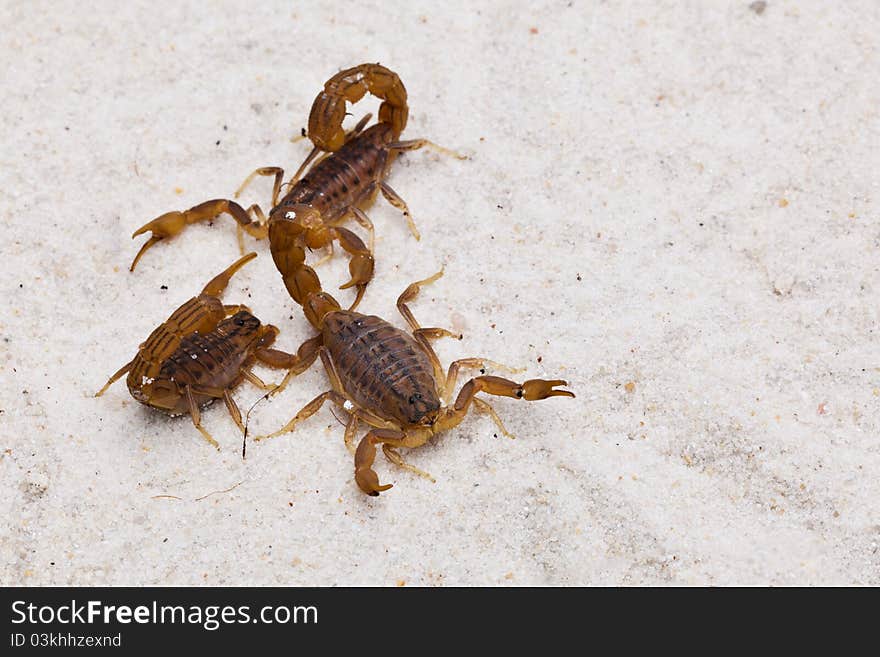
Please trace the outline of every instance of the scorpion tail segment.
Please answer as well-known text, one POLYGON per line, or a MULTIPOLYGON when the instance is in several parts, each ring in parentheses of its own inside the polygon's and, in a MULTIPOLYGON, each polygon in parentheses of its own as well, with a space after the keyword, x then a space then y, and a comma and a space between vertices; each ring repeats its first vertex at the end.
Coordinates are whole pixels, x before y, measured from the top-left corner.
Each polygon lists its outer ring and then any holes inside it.
POLYGON ((389 69, 378 64, 372 65, 363 65, 366 69, 365 80, 371 94, 384 100, 379 109, 378 118, 379 122, 391 124, 397 137, 402 133, 406 125, 408 117, 407 92, 399 76, 389 69))
POLYGON ((345 143, 346 135, 341 125, 346 115, 346 102, 357 103, 368 92, 374 96, 383 100, 379 110, 379 121, 391 125, 397 137, 402 133, 408 119, 407 92, 398 75, 383 65, 366 63, 341 71, 329 79, 313 103, 309 118, 308 134, 316 148, 327 151, 336 151, 345 143))
POLYGON ((273 220, 269 226, 269 237, 272 256, 277 268, 283 275, 289 273, 302 266, 305 261, 305 252, 303 246, 305 238, 306 228, 300 223, 294 220, 273 220))
POLYGON ((234 274, 238 272, 242 267, 257 256, 256 252, 251 252, 240 258, 226 269, 211 280, 202 290, 202 294, 217 297, 222 294, 234 274))
POLYGON ((314 145, 315 149, 332 152, 340 149, 345 142, 345 131, 341 126, 346 114, 345 100, 323 91, 316 97, 310 112, 308 124, 308 135, 314 145))
POLYGON ((311 296, 321 293, 320 282, 314 270, 307 265, 303 265, 292 273, 283 275, 283 279, 285 286, 293 300, 304 307, 311 296))
POLYGON ((312 326, 319 330, 323 328, 323 322, 326 315, 332 312, 340 310, 340 305, 332 296, 325 292, 318 292, 309 294, 303 306, 303 310, 306 317, 312 326))
POLYGON ((305 264, 305 251, 302 244, 305 237, 306 230, 299 222, 282 220, 271 222, 269 230, 269 235, 272 256, 277 268, 282 275, 285 285, 290 295, 298 304, 303 305, 309 293, 316 293, 321 291, 320 281, 313 269, 305 264))
POLYGON ((392 488, 391 484, 380 485, 377 474, 372 468, 376 454, 376 444, 379 440, 378 433, 389 433, 398 434, 399 432, 373 429, 360 441, 355 454, 355 477, 358 487, 365 493, 371 496, 378 496, 382 492, 392 488))
POLYGON ((541 400, 554 396, 575 397, 574 393, 566 390, 555 390, 554 387, 559 386, 566 386, 567 382, 563 380, 548 380, 535 379, 529 380, 522 384, 522 398, 528 401, 541 400))

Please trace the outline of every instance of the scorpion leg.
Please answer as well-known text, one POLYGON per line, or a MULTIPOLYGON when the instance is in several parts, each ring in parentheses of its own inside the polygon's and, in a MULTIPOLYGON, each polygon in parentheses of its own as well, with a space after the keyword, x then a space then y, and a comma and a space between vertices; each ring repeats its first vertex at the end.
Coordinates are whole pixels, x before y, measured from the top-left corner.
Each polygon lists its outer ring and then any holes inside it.
POLYGON ((269 167, 262 167, 258 168, 251 173, 234 193, 234 198, 238 199, 244 190, 253 180, 257 176, 276 176, 273 184, 272 203, 273 208, 278 204, 278 199, 284 175, 284 168, 271 166, 269 167))
MULTIPOLYGON (((258 204, 253 204, 246 209, 246 214, 250 217, 256 217, 255 225, 260 227, 259 232, 251 232, 252 235, 258 239, 260 239, 268 234, 267 221, 266 216, 258 204)), ((240 254, 245 254, 244 236, 243 238, 244 231, 241 224, 236 222, 236 235, 239 247, 240 254)))
POLYGON ((408 151, 417 150, 426 147, 442 154, 454 157, 460 160, 465 160, 469 158, 465 155, 443 147, 426 139, 413 139, 415 140, 399 141, 388 144, 386 148, 393 151, 408 151))
MULTIPOLYGON (((175 211, 164 214, 149 222, 134 232, 132 239, 150 230, 151 236, 138 252, 131 265, 130 271, 133 271, 143 254, 156 243, 164 239, 172 237, 181 232, 187 225, 210 220, 225 212, 234 218, 240 227, 257 239, 261 239, 267 235, 267 228, 263 223, 255 221, 250 214, 234 201, 223 199, 214 199, 195 206, 183 212, 175 211)), ((253 205, 251 210, 253 214, 253 205)))
POLYGON ((331 259, 334 254, 334 249, 332 240, 327 245, 327 254, 314 263, 314 267, 318 267, 322 265, 326 262, 331 259))
POLYGON ((359 120, 352 130, 347 133, 346 138, 346 142, 358 136, 364 129, 371 118, 373 113, 367 113, 363 118, 359 120))
POLYGON ((315 158, 317 156, 323 152, 316 146, 312 148, 309 154, 297 170, 294 175, 288 183, 290 187, 300 180, 301 176, 308 166, 315 158))
MULTIPOLYGON (((438 386, 442 386, 444 379, 444 374, 442 365, 437 355, 428 339, 436 339, 444 337, 450 337, 461 340, 463 335, 454 333, 445 329, 432 327, 433 328, 420 328, 416 329, 412 332, 413 336, 419 344, 431 362, 434 372, 434 379, 438 386)), ((445 396, 443 389, 438 390, 441 396, 445 396)))
POLYGON ((243 434, 245 433, 245 427, 242 421, 241 413, 229 390, 224 390, 223 399, 227 409, 230 415, 243 434))
POLYGON ((219 451, 219 445, 209 432, 201 426, 201 420, 199 408, 195 401, 192 389, 188 384, 185 388, 185 393, 192 421, 194 425, 200 432, 206 441, 207 441, 219 451))
MULTIPOLYGON (((421 287, 434 282, 443 276, 444 270, 442 269, 428 278, 411 283, 397 299, 397 308, 409 325, 413 331, 422 328, 406 304, 413 301, 417 298, 421 287)), ((452 334, 456 336, 459 334, 452 334)))
POLYGON ((390 204, 402 212, 403 215, 406 219, 411 232, 417 241, 420 241, 420 234, 417 228, 406 203, 386 182, 382 181, 379 183, 381 193, 390 204))
POLYGON ((355 206, 350 209, 357 223, 366 230, 368 231, 369 237, 369 251, 374 253, 374 245, 375 241, 374 232, 374 227, 372 222, 363 210, 355 206))
POLYGON ((429 479, 432 483, 436 483, 436 479, 430 474, 404 461, 401 456, 389 443, 385 442, 382 446, 383 452, 388 460, 392 461, 394 464, 422 477, 429 479))
POLYGON ((95 394, 95 397, 99 397, 116 381, 129 371, 134 362, 134 360, 130 361, 122 367, 108 379, 107 383, 95 394))
MULTIPOLYGON (((378 422, 381 426, 382 421, 366 411, 363 411, 355 407, 350 401, 346 400, 343 404, 343 409, 349 413, 349 419, 345 426, 344 441, 346 447, 353 457, 356 451, 354 441, 362 414, 365 416, 367 421, 374 424, 378 422)), ((345 392, 337 370, 328 351, 325 347, 321 347, 320 352, 320 356, 332 387, 334 391, 344 396, 345 392)))
POLYGON ((345 444, 352 457, 354 457, 356 453, 356 449, 354 445, 354 439, 357 434, 359 423, 359 416, 357 412, 352 412, 346 425, 344 439, 345 444))
POLYGON ((507 430, 504 424, 491 405, 484 400, 474 396, 473 403, 475 408, 480 412, 489 415, 496 425, 501 433, 506 437, 513 439, 516 437, 507 430))
POLYGON ((534 379, 528 380, 521 384, 497 376, 480 376, 471 379, 463 386, 453 406, 445 409, 443 415, 437 422, 435 431, 443 430, 456 426, 464 419, 477 393, 484 392, 492 395, 509 397, 531 401, 541 400, 554 396, 575 397, 571 391, 553 389, 557 386, 568 385, 564 380, 550 380, 534 379))
POLYGON ((271 438, 292 431, 298 423, 314 415, 323 405, 328 400, 343 408, 346 400, 344 396, 332 390, 320 394, 305 406, 282 428, 268 435, 261 435, 254 438, 255 442, 271 438))
POLYGON ((339 394, 344 396, 345 394, 344 388, 335 365, 333 362, 329 352, 324 346, 321 346, 318 351, 321 360, 331 384, 332 389, 339 394))
POLYGON ((288 368, 288 372, 282 382, 276 386, 272 393, 273 396, 282 391, 293 377, 305 372, 314 362, 324 339, 319 335, 304 342, 297 351, 296 356, 273 349, 265 349, 257 351, 255 355, 258 360, 273 367, 288 368))
POLYGON ((277 387, 274 385, 267 384, 255 374, 249 370, 242 369, 241 374, 244 378, 252 384, 264 390, 273 390, 277 387))
POLYGON ((418 295, 421 287, 435 281, 443 275, 443 269, 428 278, 410 284, 398 298, 397 305, 399 311, 411 328, 414 337, 421 346, 431 362, 435 373, 435 379, 440 385, 444 380, 442 365, 428 339, 435 339, 443 337, 452 337, 460 340, 464 336, 442 328, 422 328, 406 303, 413 301, 418 295))
MULTIPOLYGON (((355 415, 373 425, 384 426, 388 423, 368 411, 355 408, 353 404, 346 399, 341 382, 327 350, 323 346, 319 346, 315 351, 320 354, 329 378, 334 389, 320 394, 299 411, 283 428, 271 434, 255 437, 255 441, 271 438, 293 430, 295 425, 316 413, 323 405, 328 400, 335 404, 348 413, 355 415)), ((306 343, 312 342, 320 345, 321 336, 319 335, 306 343)), ((347 444, 351 439, 347 424, 347 444)))

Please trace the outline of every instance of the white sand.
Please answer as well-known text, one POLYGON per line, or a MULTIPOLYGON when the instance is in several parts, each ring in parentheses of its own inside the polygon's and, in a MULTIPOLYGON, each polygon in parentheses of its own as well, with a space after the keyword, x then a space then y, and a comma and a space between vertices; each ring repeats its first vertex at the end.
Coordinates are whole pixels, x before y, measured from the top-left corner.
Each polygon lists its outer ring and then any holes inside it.
MULTIPOLYGON (((880 108, 880 4, 770 0, 760 16, 746 2, 528 3, 448 6, 443 12, 410 2, 328 6, 238 3, 205 11, 198 2, 161 1, 123 3, 3 2, 0 183, 3 316, 0 320, 0 583, 7 584, 880 584, 880 361, 878 355, 880 108), (378 459, 379 476, 396 487, 376 500, 358 492, 338 421, 326 409, 293 434, 240 451, 241 437, 219 404, 202 413, 223 451, 209 448, 186 418, 170 419, 134 402, 121 381, 99 400, 91 396, 160 321, 238 255, 231 219, 192 228, 174 242, 153 248, 133 275, 126 270, 140 243, 130 232, 158 214, 230 194, 257 165, 297 166, 308 142, 293 143, 324 80, 340 68, 378 60, 400 73, 410 93, 411 118, 404 137, 427 137, 473 156, 465 163, 427 152, 407 154, 389 179, 411 207, 424 239, 415 243, 398 212, 380 198, 370 211, 377 233, 377 273, 361 308, 404 325, 393 303, 406 284, 446 266, 446 276, 413 305, 423 324, 462 328, 466 339, 437 345, 443 361, 477 354, 528 369, 524 377, 566 378, 579 397, 527 404, 503 398, 494 404, 518 440, 495 437, 492 421, 478 414, 407 458, 438 478, 435 485, 378 459)), ((248 242, 261 255, 234 280, 224 299, 249 304, 258 316, 281 327, 280 348, 295 349, 311 332, 294 303, 286 296, 265 244, 248 242)), ((277 400, 258 406, 250 421, 254 432, 272 431, 329 384, 317 364, 277 400)), ((341 257, 318 271, 329 288, 345 279, 345 261, 341 257)), ((246 383, 234 395, 244 410, 261 395, 246 383)), ((246 202, 268 203, 269 182, 250 189, 246 202)), ((378 104, 364 101, 354 110, 357 118, 378 104)))

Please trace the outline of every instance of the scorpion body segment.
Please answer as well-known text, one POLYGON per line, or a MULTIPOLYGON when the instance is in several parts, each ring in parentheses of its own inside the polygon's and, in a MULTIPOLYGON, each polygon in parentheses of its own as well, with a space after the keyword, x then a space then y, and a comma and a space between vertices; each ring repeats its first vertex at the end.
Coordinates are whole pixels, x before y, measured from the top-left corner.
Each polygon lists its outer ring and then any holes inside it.
POLYGON ((375 192, 377 183, 384 177, 393 154, 387 147, 396 140, 389 125, 378 123, 351 139, 334 154, 316 163, 307 174, 293 184, 290 190, 272 210, 272 215, 282 212, 291 205, 306 205, 319 212, 324 222, 332 222, 346 215, 352 207, 358 206, 375 192))
POLYGON ((229 392, 245 378, 264 388, 270 388, 248 369, 257 360, 272 367, 295 368, 299 361, 298 357, 270 348, 279 331, 272 325, 264 325, 243 305, 224 306, 218 298, 235 272, 257 255, 251 252, 237 261, 207 284, 200 294, 184 303, 141 344, 135 357, 114 374, 95 396, 100 396, 117 380, 127 373, 126 382, 131 396, 141 403, 174 416, 189 414, 194 424, 208 442, 218 448, 217 443, 201 425, 199 409, 218 399, 223 399, 233 419, 242 431, 241 415, 229 392))
POLYGON ((452 395, 461 367, 484 368, 487 364, 509 369, 482 358, 465 358, 453 362, 445 373, 429 341, 441 337, 462 337, 445 329, 420 327, 407 304, 416 298, 421 287, 439 278, 442 271, 427 279, 411 284, 398 298, 397 306, 410 327, 411 333, 404 332, 381 318, 343 310, 333 297, 320 289, 320 283, 312 270, 308 286, 302 287, 304 315, 320 333, 299 349, 320 356, 331 383, 331 389, 319 395, 305 406, 282 428, 258 440, 286 433, 319 410, 328 400, 349 414, 344 440, 354 457, 356 483, 362 491, 372 496, 391 488, 390 484, 381 485, 373 466, 378 444, 390 462, 431 479, 428 474, 404 462, 397 449, 420 447, 436 434, 456 426, 465 418, 471 406, 490 415, 504 435, 510 435, 490 404, 475 395, 481 392, 531 401, 557 396, 575 397, 572 392, 555 389, 566 381, 534 379, 519 383, 496 376, 480 375, 467 381, 452 403, 452 395), (354 443, 360 421, 372 427, 355 448, 354 443))
POLYGON ((242 310, 220 322, 213 330, 206 333, 193 333, 183 338, 175 351, 161 363, 158 375, 149 392, 141 385, 132 390, 130 373, 128 384, 133 397, 144 403, 167 411, 172 415, 183 415, 188 411, 185 395, 172 395, 177 404, 172 408, 162 408, 161 401, 156 392, 156 385, 174 383, 177 391, 188 386, 194 391, 193 395, 197 406, 204 406, 215 399, 209 394, 199 392, 205 390, 234 388, 243 378, 242 368, 254 361, 253 352, 259 345, 263 345, 272 340, 277 332, 273 327, 263 327, 260 321, 249 312, 242 310))
POLYGON ((343 310, 331 313, 324 318, 322 334, 325 346, 347 395, 358 406, 371 409, 378 414, 402 424, 417 425, 437 412, 441 404, 437 392, 430 358, 412 336, 398 329, 383 319, 343 310))
POLYGON ((394 132, 394 140, 400 137, 406 125, 408 116, 407 92, 398 75, 382 65, 366 63, 344 70, 331 77, 313 103, 308 120, 308 135, 317 149, 325 151, 337 151, 345 142, 345 134, 342 125, 346 112, 346 102, 355 104, 367 93, 382 99, 378 120, 390 126, 394 132))

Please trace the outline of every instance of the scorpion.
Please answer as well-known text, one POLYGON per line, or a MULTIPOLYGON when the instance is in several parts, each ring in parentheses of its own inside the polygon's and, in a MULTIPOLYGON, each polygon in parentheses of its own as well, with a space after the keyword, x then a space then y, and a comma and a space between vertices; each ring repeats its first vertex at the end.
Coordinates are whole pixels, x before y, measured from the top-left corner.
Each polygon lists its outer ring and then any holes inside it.
POLYGON ((212 220, 224 212, 236 220, 240 251, 244 251, 242 230, 258 240, 268 236, 272 256, 290 295, 299 305, 304 302, 303 290, 313 287, 310 271, 304 268, 305 248, 314 249, 328 247, 331 253, 334 240, 349 254, 350 280, 339 289, 356 287, 356 296, 349 309, 357 307, 373 274, 373 225, 361 207, 372 202, 378 192, 403 214, 415 239, 421 239, 406 202, 384 181, 397 154, 426 147, 464 158, 425 139, 399 141, 407 121, 408 110, 406 89, 396 73, 378 64, 363 64, 340 72, 330 79, 315 99, 310 113, 308 136, 314 144, 313 150, 287 185, 290 189, 280 198, 285 171, 277 166, 260 167, 250 174, 235 193, 236 199, 256 176, 274 176, 272 207, 268 218, 257 203, 246 210, 233 199, 216 199, 204 202, 187 210, 165 213, 135 231, 133 238, 150 231, 151 236, 141 247, 130 267, 131 272, 145 252, 156 243, 180 233, 187 225, 212 220), (367 115, 347 134, 342 127, 347 102, 358 102, 368 92, 382 99, 377 124, 364 129, 372 115, 367 115), (356 234, 340 225, 350 217, 369 232, 370 248, 356 234), (320 151, 331 151, 313 165, 304 176, 300 175, 320 151))
POLYGON ((509 370, 506 366, 481 358, 466 358, 453 361, 446 373, 428 340, 445 337, 463 338, 444 328, 422 328, 408 306, 418 295, 421 288, 443 276, 442 270, 432 276, 409 285, 397 300, 397 308, 411 329, 411 335, 379 317, 342 309, 331 295, 321 290, 317 276, 312 276, 312 288, 302 291, 304 295, 303 311, 308 321, 320 333, 301 345, 302 367, 308 367, 319 355, 330 381, 331 389, 315 397, 278 431, 254 439, 263 440, 292 431, 297 424, 314 414, 328 401, 347 412, 349 416, 344 435, 345 444, 354 457, 356 484, 365 493, 373 497, 391 488, 392 484, 381 485, 373 466, 377 452, 376 446, 381 444, 384 455, 394 464, 433 481, 431 475, 405 462, 398 448, 417 448, 439 433, 455 427, 465 418, 471 406, 489 415, 504 435, 512 437, 489 403, 477 397, 478 393, 535 401, 555 396, 574 397, 572 392, 555 388, 568 385, 564 380, 532 379, 519 383, 500 377, 483 374, 466 381, 453 403, 452 397, 461 367, 483 369, 487 364, 509 370), (371 428, 355 449, 354 442, 361 420, 371 428))
POLYGON ((276 387, 266 384, 249 369, 255 360, 274 368, 283 368, 295 371, 300 358, 271 347, 279 331, 275 326, 262 324, 245 305, 224 305, 219 298, 234 274, 258 254, 249 252, 207 283, 199 295, 185 302, 141 344, 135 357, 119 369, 94 396, 99 397, 116 381, 127 373, 127 385, 131 396, 139 402, 175 417, 188 413, 205 440, 219 450, 219 444, 201 424, 199 409, 221 398, 237 426, 245 433, 240 411, 229 392, 245 379, 267 391, 276 387))

